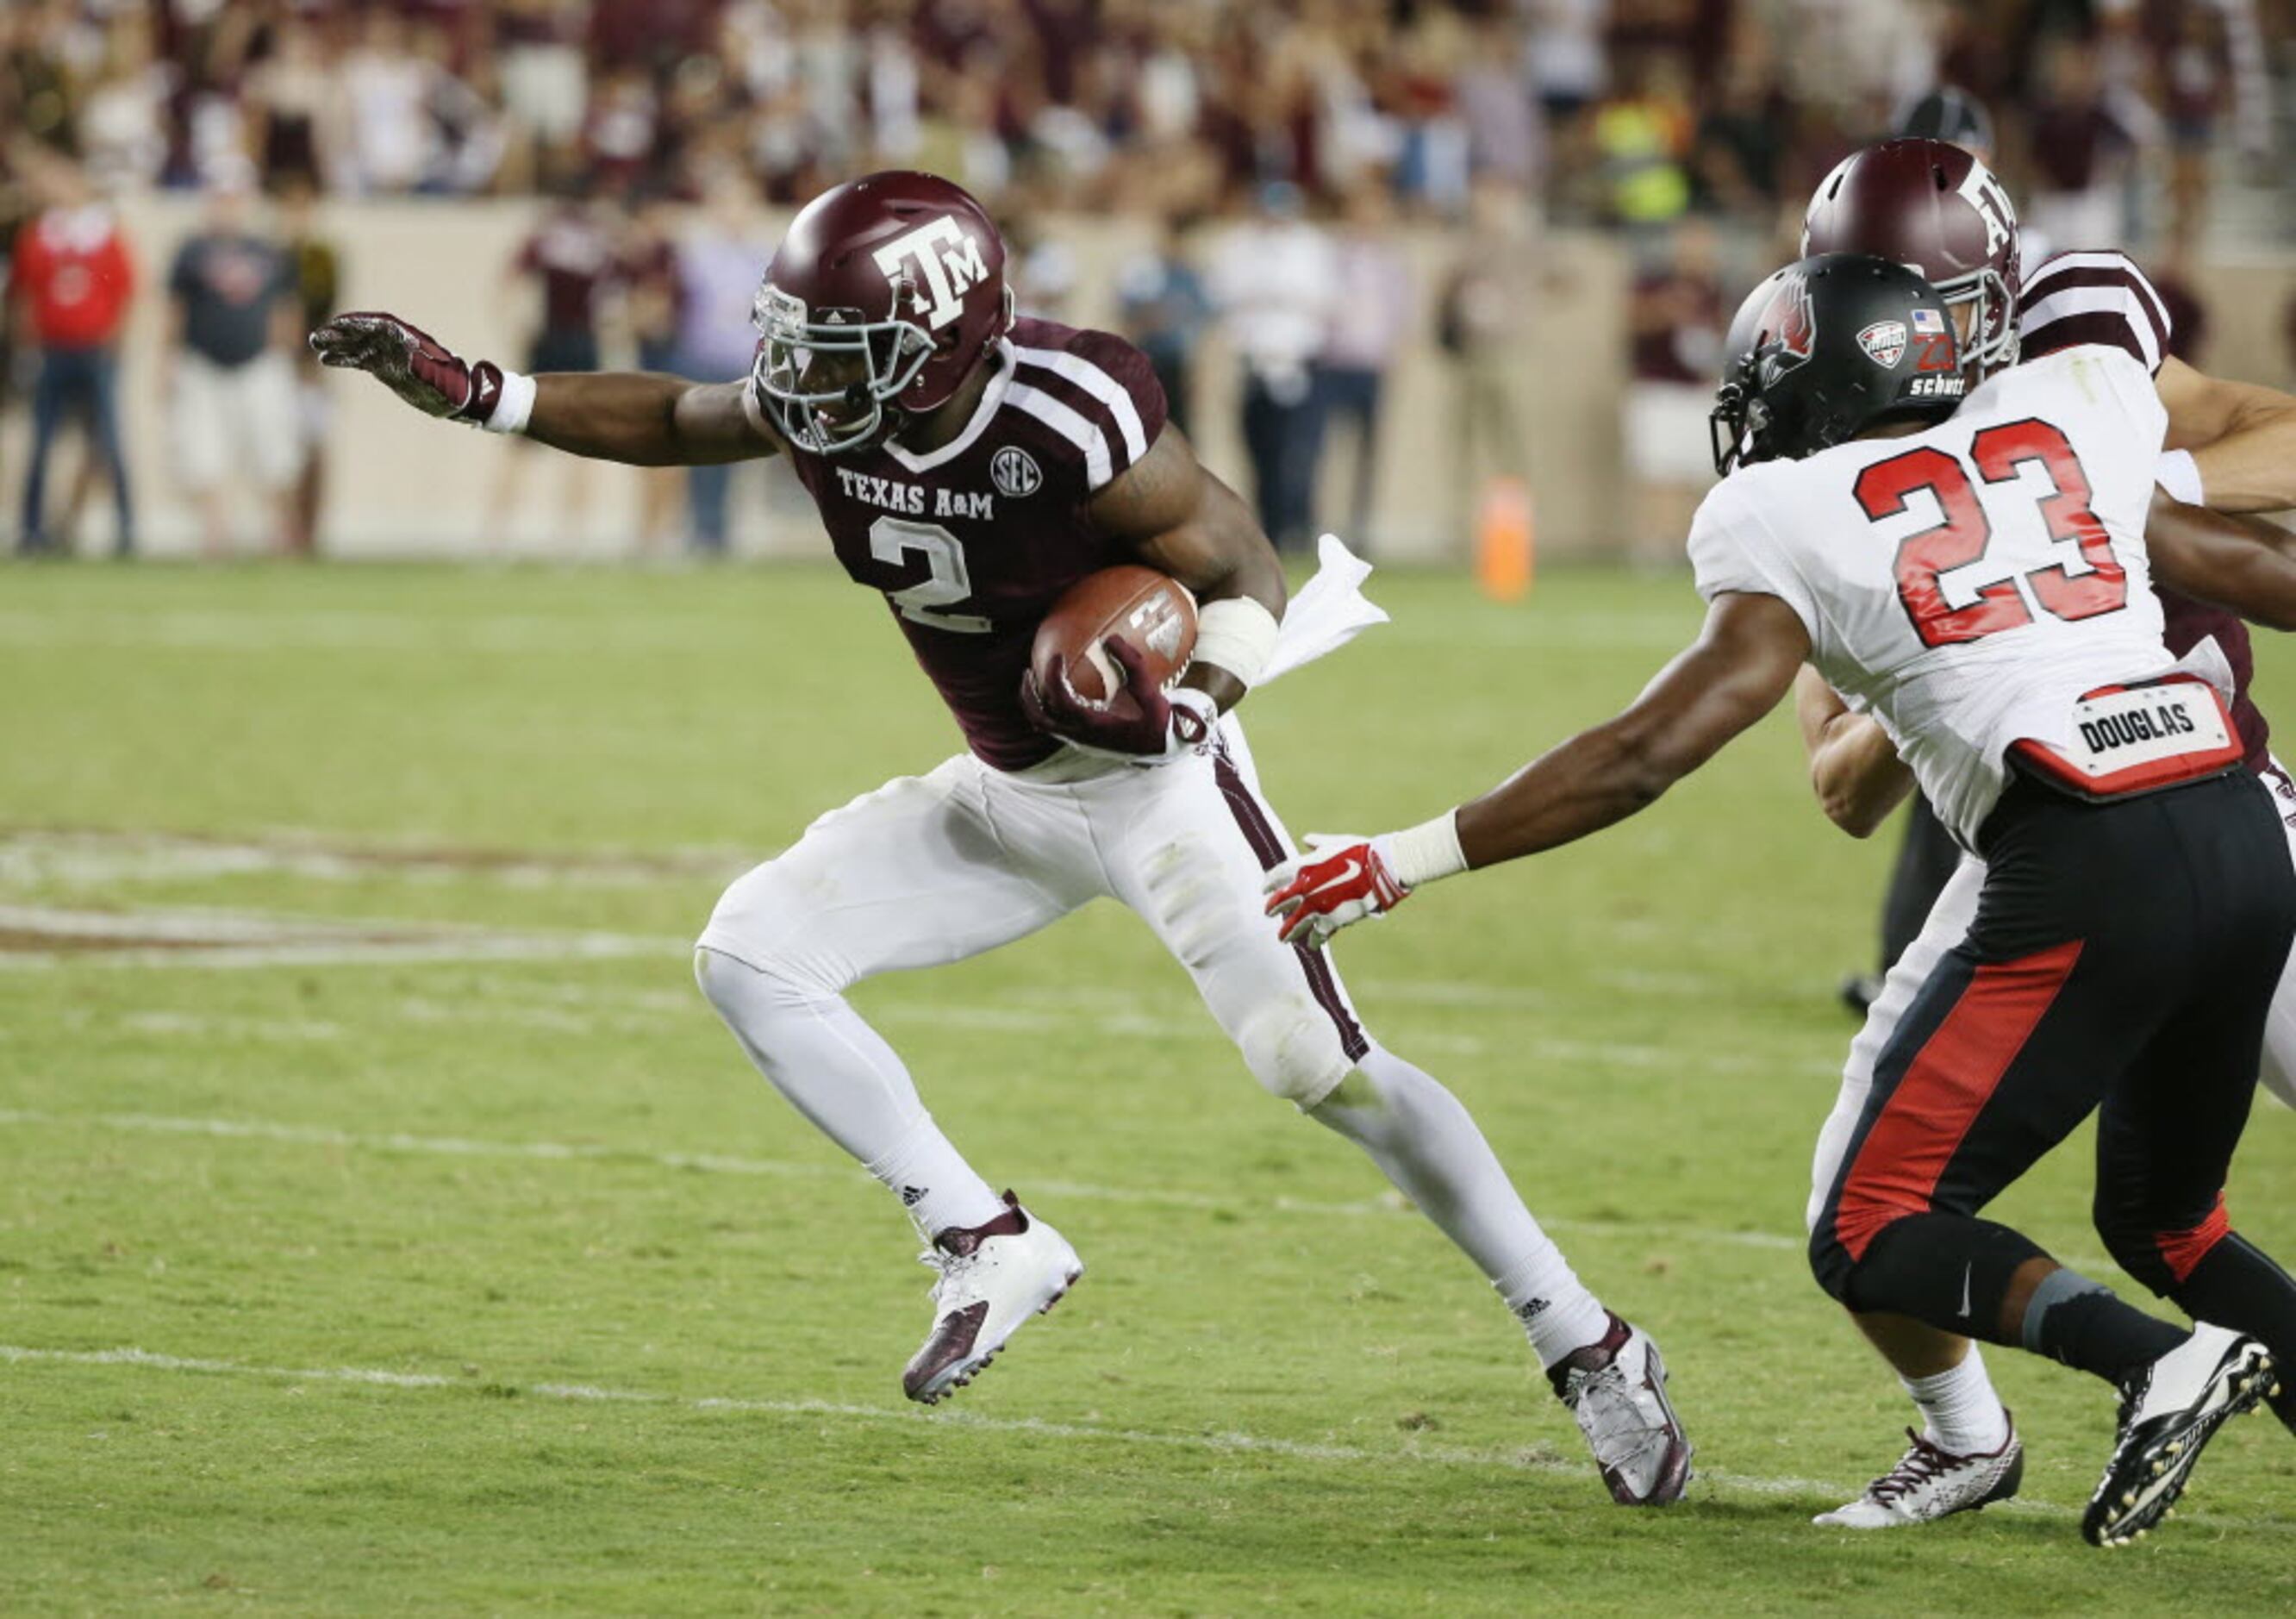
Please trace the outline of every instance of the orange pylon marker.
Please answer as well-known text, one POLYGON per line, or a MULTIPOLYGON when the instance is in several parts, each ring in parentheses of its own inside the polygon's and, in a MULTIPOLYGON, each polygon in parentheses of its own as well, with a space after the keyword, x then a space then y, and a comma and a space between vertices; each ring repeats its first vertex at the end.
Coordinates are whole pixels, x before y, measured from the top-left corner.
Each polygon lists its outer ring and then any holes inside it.
POLYGON ((1488 481, 1479 505, 1476 527, 1475 570, 1478 585, 1488 596, 1501 602, 1518 601, 1529 594, 1535 583, 1536 562, 1535 527, 1532 500, 1527 483, 1519 478, 1499 477, 1488 481))

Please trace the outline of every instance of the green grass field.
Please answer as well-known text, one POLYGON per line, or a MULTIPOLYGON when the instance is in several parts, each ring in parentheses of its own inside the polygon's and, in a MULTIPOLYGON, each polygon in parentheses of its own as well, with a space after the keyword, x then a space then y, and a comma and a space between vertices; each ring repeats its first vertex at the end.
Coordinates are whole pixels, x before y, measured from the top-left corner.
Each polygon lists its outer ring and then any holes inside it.
MULTIPOLYGON (((1861 1539, 1807 1523, 1895 1456, 1910 1407, 1808 1278, 1799 1236, 1809 1146, 1851 1030, 1832 985, 1866 954, 1887 853, 1824 826, 1779 717, 1643 819, 1557 856, 1439 890, 1341 951, 1368 1022, 1459 1090, 1586 1276, 1663 1341, 1702 1469, 1691 1502, 1664 1514, 1616 1510, 1485 1285, 1349 1148, 1261 1094, 1134 918, 1104 906, 988 959, 858 992, 969 1155, 1057 1220, 1091 1265, 1078 1292, 941 1414, 906 1407, 897 1375, 925 1323, 925 1275, 898 1212, 752 1075, 693 987, 686 946, 724 881, 832 805, 951 752, 955 734, 874 602, 824 571, 652 573, 85 567, 0 574, 0 1611, 824 1613, 2285 1612, 2296 1599, 2296 1442, 2268 1419, 2224 1436, 2175 1524, 2133 1551, 2093 1552, 2075 1527, 2111 1432, 2103 1385, 2002 1350, 1990 1357, 2031 1448, 2021 1502, 1917 1533, 1861 1539)), ((1686 581, 1559 574, 1528 607, 1499 609, 1447 578, 1375 579, 1398 621, 1250 705, 1262 773, 1295 829, 1373 829, 1432 813, 1629 695, 1697 620, 1686 581)), ((2296 1119, 2265 1103, 2236 1171, 2234 1211, 2258 1241, 2296 1253, 2296 1119)), ((2006 1217, 2099 1273, 2082 1138, 2005 1200, 2006 1217)), ((2296 713, 2296 662, 2267 648, 2266 696, 2296 713)))

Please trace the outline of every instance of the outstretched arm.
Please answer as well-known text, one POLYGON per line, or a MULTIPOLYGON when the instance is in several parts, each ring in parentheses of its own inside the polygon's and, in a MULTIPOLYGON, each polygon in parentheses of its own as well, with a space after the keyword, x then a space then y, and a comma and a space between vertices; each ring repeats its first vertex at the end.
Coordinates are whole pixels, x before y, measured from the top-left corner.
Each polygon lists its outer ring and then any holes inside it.
POLYGON ((1775 596, 1726 591, 1714 598, 1699 639, 1669 663, 1626 711, 1553 749, 1493 791, 1418 827, 1329 851, 1323 847, 1270 873, 1268 911, 1282 917, 1286 940, 1317 944, 1344 925, 1390 910, 1420 883, 1528 855, 1576 840, 1640 811, 1768 711, 1784 695, 1810 650, 1807 631, 1792 608, 1775 596))
POLYGON ((2219 512, 2259 512, 2296 507, 2296 397, 2264 387, 2210 377, 2173 357, 2164 361, 2156 377, 2160 398, 2169 415, 2168 445, 2191 452, 2207 505, 2219 512))
POLYGON ((352 312, 328 320, 311 335, 310 345, 327 366, 367 371, 413 407, 432 416, 473 423, 497 431, 515 431, 584 456, 651 465, 713 464, 771 456, 780 446, 768 427, 745 404, 747 382, 697 383, 671 376, 635 373, 561 373, 530 378, 506 372, 491 361, 467 362, 410 324, 383 312, 352 312))
POLYGON ((2210 509, 2185 505, 2156 489, 2146 522, 2146 548, 2154 580, 2184 595, 2226 609, 2254 623, 2283 631, 2296 629, 2296 535, 2264 520, 2228 515, 2210 509))
POLYGON ((1777 704, 1810 652, 1807 632, 1792 609, 1775 596, 1730 591, 1715 598, 1699 639, 1672 661, 1624 713, 1559 745, 1490 793, 1460 806, 1456 813, 1461 852, 1472 870, 1572 842, 1643 810, 1777 704))
POLYGON ((747 381, 701 384, 666 374, 642 373, 565 373, 537 375, 533 408, 523 431, 528 438, 577 455, 642 465, 713 464, 767 456, 778 451, 779 444, 746 410, 747 381))

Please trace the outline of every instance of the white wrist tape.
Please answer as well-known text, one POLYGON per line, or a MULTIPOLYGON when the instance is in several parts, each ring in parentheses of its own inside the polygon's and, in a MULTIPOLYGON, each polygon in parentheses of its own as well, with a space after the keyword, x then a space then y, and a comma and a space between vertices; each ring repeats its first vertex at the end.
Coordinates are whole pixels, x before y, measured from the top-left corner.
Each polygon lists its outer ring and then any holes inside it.
POLYGON ((1468 867, 1457 832, 1456 810, 1417 826, 1389 834, 1389 864, 1395 878, 1408 889, 1464 872, 1468 867))
POLYGON ((504 369, 502 374, 502 387, 493 409, 482 425, 486 431, 497 433, 519 433, 525 430, 531 414, 537 393, 537 384, 533 377, 504 369))
POLYGON ((1259 602, 1247 597, 1217 600, 1200 609, 1193 661, 1209 663, 1230 674, 1247 688, 1256 684, 1274 651, 1280 629, 1277 619, 1259 602))
POLYGON ((2173 498, 2188 505, 2205 505, 2203 486, 2194 457, 2188 450, 2175 450, 2162 453, 2156 463, 2156 483, 2173 498))

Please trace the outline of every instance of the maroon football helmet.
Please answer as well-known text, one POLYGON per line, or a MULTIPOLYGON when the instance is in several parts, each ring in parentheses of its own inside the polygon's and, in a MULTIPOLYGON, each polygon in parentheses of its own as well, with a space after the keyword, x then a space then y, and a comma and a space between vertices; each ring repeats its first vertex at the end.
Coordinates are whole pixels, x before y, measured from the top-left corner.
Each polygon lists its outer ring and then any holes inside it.
POLYGON ((962 188, 939 177, 914 171, 884 171, 840 185, 815 199, 796 216, 767 268, 753 311, 760 339, 752 384, 782 431, 800 448, 832 455, 871 443, 906 417, 932 411, 955 395, 1013 322, 1002 236, 980 203, 962 188))
POLYGON ((1906 137, 1866 147, 1841 161, 1817 188, 1806 210, 1800 249, 1803 255, 1838 251, 1866 254, 1906 265, 1935 286, 1949 307, 1972 306, 1962 349, 1976 379, 2014 364, 2018 357, 2017 297, 2021 278, 2018 221, 2008 194, 1987 166, 1968 151, 1942 141, 1906 137))

